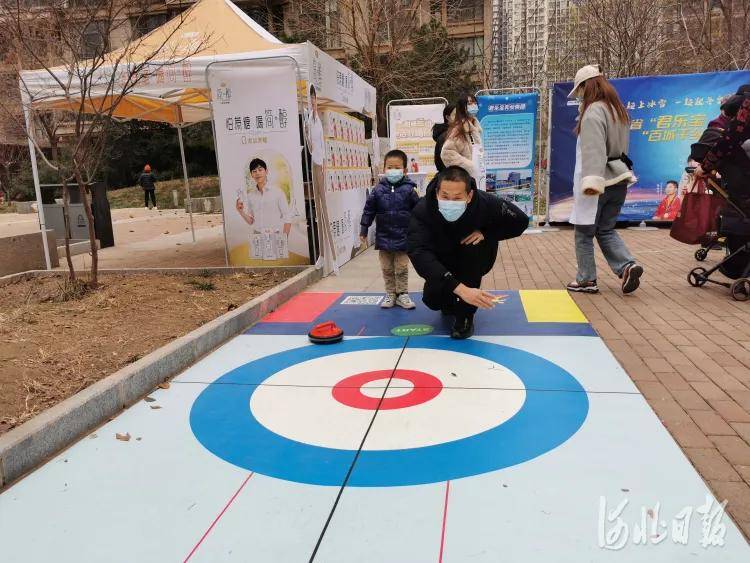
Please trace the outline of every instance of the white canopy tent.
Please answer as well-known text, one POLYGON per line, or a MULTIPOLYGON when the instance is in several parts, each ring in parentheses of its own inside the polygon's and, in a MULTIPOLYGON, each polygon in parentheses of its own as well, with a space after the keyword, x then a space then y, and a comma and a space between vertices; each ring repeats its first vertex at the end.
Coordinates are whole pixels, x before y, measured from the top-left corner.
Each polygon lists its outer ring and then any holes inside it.
MULTIPOLYGON (((78 110, 83 97, 93 113, 107 107, 121 91, 110 84, 132 73, 132 65, 142 65, 141 78, 120 101, 112 113, 115 118, 124 120, 135 119, 169 123, 177 128, 183 165, 184 181, 189 203, 190 198, 181 129, 188 125, 212 119, 211 93, 207 78, 208 68, 214 64, 277 58, 294 59, 298 72, 298 91, 304 96, 309 82, 315 84, 321 106, 348 112, 355 111, 376 120, 376 102, 375 89, 352 71, 310 43, 283 44, 254 21, 229 0, 200 0, 188 11, 141 38, 135 46, 114 51, 105 58, 114 62, 98 69, 90 87, 83 93, 62 86, 76 83, 73 69, 66 66, 21 72, 20 79, 21 96, 29 132, 32 136, 30 113, 35 110, 78 110), (152 55, 157 51, 170 54, 160 61, 152 55)), ((45 225, 34 146, 30 138, 29 143, 41 228, 44 233, 45 225)), ((43 235, 48 270, 50 269, 49 250, 43 235)))

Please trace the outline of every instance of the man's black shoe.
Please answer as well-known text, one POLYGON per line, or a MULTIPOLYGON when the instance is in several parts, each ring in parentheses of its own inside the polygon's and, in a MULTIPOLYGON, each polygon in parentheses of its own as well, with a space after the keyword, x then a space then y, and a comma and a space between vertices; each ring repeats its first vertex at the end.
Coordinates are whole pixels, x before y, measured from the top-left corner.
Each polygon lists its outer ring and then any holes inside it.
POLYGON ((451 338, 456 339, 466 339, 471 337, 474 332, 473 317, 457 318, 451 333, 451 338))

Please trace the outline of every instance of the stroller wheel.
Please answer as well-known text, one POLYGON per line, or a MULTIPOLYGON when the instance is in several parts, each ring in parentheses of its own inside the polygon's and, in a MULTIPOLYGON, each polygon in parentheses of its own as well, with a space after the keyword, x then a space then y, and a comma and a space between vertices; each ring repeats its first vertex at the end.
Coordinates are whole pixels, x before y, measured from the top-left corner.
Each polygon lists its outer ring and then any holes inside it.
POLYGON ((732 283, 730 290, 732 296, 735 300, 740 301, 747 301, 750 297, 750 279, 745 278, 741 278, 732 283))
POLYGON ((702 267, 698 267, 690 271, 687 278, 691 286, 696 287, 702 287, 707 282, 707 278, 704 274, 708 271, 702 267))
POLYGON ((703 261, 707 258, 708 254, 708 249, 704 248, 701 248, 696 251, 694 256, 697 261, 703 261))

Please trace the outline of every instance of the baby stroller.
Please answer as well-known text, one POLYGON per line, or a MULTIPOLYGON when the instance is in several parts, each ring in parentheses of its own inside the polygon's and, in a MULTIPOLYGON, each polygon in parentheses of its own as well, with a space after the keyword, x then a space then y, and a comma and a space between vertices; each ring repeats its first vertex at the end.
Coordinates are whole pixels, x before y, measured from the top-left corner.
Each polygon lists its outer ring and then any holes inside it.
POLYGON ((744 301, 750 299, 750 236, 750 219, 745 209, 739 204, 712 178, 708 178, 707 182, 713 192, 722 196, 728 204, 719 213, 715 241, 723 237, 725 239, 726 255, 720 262, 710 269, 699 267, 692 269, 688 275, 688 282, 695 287, 700 287, 709 282, 729 288, 732 296, 735 300, 744 301), (718 270, 727 277, 736 281, 730 283, 716 280, 709 277, 718 270))

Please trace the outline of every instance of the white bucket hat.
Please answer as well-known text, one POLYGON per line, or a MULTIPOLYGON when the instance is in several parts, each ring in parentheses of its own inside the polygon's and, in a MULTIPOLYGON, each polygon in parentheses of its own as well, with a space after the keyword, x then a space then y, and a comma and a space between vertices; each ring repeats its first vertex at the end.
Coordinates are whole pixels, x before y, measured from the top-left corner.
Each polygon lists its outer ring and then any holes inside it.
POLYGON ((582 84, 587 80, 602 75, 600 64, 592 64, 580 68, 577 72, 574 79, 574 86, 568 96, 569 99, 575 98, 575 93, 582 84))

